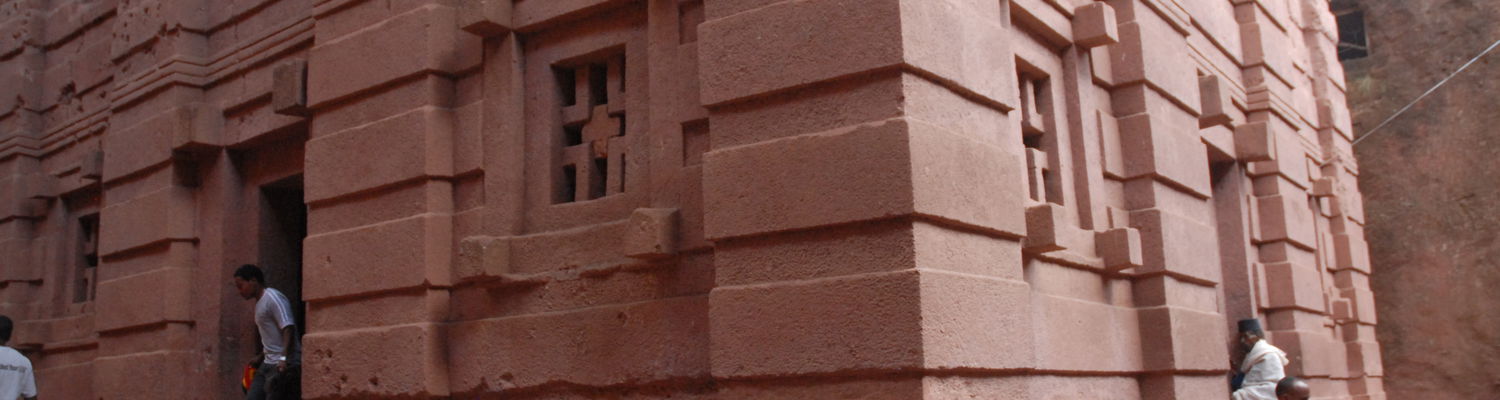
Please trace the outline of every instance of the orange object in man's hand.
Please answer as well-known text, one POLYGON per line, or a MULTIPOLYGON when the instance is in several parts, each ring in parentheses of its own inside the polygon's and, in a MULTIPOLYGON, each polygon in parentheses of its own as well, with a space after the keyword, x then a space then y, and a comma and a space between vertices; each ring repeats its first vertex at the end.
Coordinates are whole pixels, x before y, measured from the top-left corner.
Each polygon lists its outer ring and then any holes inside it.
POLYGON ((242 392, 248 392, 249 387, 253 381, 256 369, 253 365, 247 364, 244 369, 241 384, 242 382, 242 392))

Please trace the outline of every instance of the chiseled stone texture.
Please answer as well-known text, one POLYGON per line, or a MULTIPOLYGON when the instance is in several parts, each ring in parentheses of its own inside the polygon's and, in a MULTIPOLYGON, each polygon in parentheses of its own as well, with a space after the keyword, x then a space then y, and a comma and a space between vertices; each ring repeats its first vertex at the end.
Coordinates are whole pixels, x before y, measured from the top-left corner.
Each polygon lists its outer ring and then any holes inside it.
POLYGON ((1374 292, 1334 27, 1326 0, 127 0, 69 1, 11 0, 0 4, 0 166, 0 312, 19 320, 13 344, 36 360, 43 396, 50 398, 237 398, 240 369, 255 348, 250 305, 229 284, 236 265, 260 263, 305 319, 303 395, 309 398, 945 399, 950 398, 1226 399, 1235 319, 1261 317, 1274 341, 1292 354, 1292 372, 1311 378, 1320 398, 1385 398, 1374 292))
POLYGON ((1381 323, 1376 330, 1387 377, 1383 382, 1390 398, 1464 399, 1493 397, 1500 387, 1500 310, 1489 299, 1500 278, 1500 201, 1500 189, 1494 183, 1500 169, 1493 156, 1500 148, 1493 130, 1500 122, 1500 102, 1494 95, 1496 78, 1500 76, 1500 55, 1492 51, 1378 131, 1371 130, 1500 38, 1500 3, 1441 0, 1418 2, 1361 0, 1341 2, 1347 11, 1362 13, 1371 50, 1366 58, 1345 60, 1354 131, 1373 134, 1354 147, 1363 163, 1360 190, 1366 195, 1369 224, 1364 231, 1369 241, 1370 259, 1379 269, 1370 282, 1381 323))

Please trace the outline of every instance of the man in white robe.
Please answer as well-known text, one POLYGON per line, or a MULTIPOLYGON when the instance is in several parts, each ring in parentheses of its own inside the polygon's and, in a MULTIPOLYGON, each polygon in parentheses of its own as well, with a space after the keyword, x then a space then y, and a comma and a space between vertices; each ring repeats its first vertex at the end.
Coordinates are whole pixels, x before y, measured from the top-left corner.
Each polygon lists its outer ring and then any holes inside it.
POLYGON ((1237 370, 1244 375, 1242 386, 1232 394, 1232 400, 1277 400, 1276 386, 1285 376, 1284 368, 1289 362, 1286 353, 1271 345, 1266 339, 1257 319, 1248 319, 1239 321, 1240 343, 1250 349, 1237 370))

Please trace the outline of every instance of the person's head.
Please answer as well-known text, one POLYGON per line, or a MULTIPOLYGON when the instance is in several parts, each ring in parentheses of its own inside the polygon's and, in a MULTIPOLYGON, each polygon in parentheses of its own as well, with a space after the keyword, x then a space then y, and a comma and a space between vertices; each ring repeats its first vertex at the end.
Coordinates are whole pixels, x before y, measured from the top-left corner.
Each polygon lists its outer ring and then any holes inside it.
POLYGON ((6 316, 0 315, 0 345, 3 345, 11 340, 14 325, 12 320, 6 316))
POLYGON ((260 268, 252 264, 246 264, 239 267, 234 273, 234 282, 239 293, 243 298, 248 299, 256 298, 264 287, 264 275, 260 268))
POLYGON ((1257 319, 1251 318, 1238 321, 1239 339, 1241 344, 1247 348, 1253 347, 1258 342, 1265 337, 1259 321, 1257 319))
POLYGON ((1278 400, 1306 400, 1310 398, 1311 394, 1310 387, 1306 380, 1292 376, 1288 376, 1278 382, 1275 391, 1278 400))

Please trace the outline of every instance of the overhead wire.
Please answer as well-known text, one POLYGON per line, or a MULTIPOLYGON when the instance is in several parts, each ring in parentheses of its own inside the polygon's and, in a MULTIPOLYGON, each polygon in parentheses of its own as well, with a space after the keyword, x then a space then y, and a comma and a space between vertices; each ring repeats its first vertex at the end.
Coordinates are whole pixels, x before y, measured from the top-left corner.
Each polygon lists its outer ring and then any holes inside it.
POLYGON ((1500 40, 1497 40, 1482 52, 1470 59, 1459 68, 1438 82, 1421 95, 1414 99, 1375 127, 1365 133, 1354 140, 1351 145, 1356 145, 1361 141, 1375 134, 1391 122, 1414 106, 1423 99, 1433 93, 1444 85, 1453 78, 1468 68, 1477 61, 1498 47, 1500 47, 1500 40))

